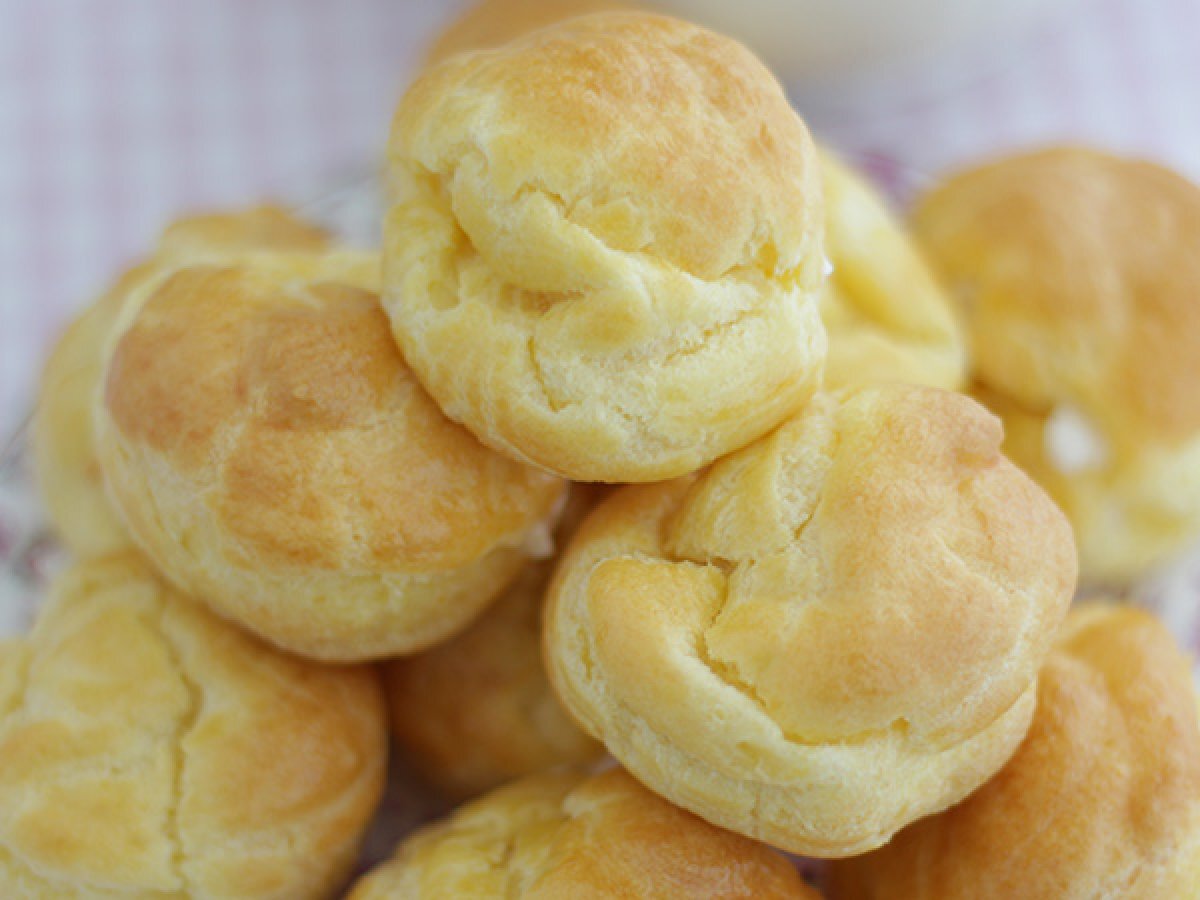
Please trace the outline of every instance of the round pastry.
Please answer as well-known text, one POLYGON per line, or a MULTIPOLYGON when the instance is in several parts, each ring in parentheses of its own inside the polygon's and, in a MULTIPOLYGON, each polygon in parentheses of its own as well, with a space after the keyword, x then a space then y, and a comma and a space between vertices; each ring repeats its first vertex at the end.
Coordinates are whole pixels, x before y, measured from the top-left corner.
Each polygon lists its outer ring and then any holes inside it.
POLYGON ((1073 612, 1042 672, 1035 720, 1021 748, 999 775, 957 807, 907 828, 885 847, 869 855, 839 863, 833 870, 839 898, 870 900, 984 900, 1020 897, 1029 900, 1191 900, 1200 884, 1200 742, 1195 691, 1188 663, 1165 628, 1149 615, 1130 607, 1083 607, 1073 612))
POLYGON ((430 47, 426 56, 426 64, 432 65, 460 52, 497 47, 536 30, 576 16, 627 8, 633 5, 612 0, 482 0, 470 7, 447 27, 430 47))
POLYGON ((88 561, 63 575, 29 638, 0 645, 0 895, 35 900, 172 897, 271 898, 324 898, 345 879, 384 785, 387 757, 384 704, 375 673, 365 668, 324 668, 275 651, 165 587, 132 553, 88 561))
POLYGON ((822 857, 848 856, 878 846, 905 824, 960 800, 1003 766, 1023 737, 1033 712, 1037 673, 1074 589, 1075 555, 1068 524, 1046 496, 1000 454, 1000 423, 967 397, 929 388, 891 384, 817 397, 804 414, 696 477, 620 490, 589 517, 571 544, 548 592, 544 649, 553 686, 569 710, 639 779, 669 799, 720 825, 796 853, 822 857))
POLYGON ((146 297, 115 342, 96 419, 98 455, 108 490, 136 542, 174 584, 260 635, 297 653, 333 661, 350 661, 416 652, 466 626, 518 573, 557 513, 563 482, 490 451, 443 416, 404 364, 372 287, 378 260, 369 254, 331 253, 264 257, 238 263, 180 268, 146 297))
POLYGON ((651 481, 689 472, 764 434, 805 404, 819 382, 826 346, 817 306, 823 267, 819 171, 808 132, 767 70, 742 45, 689 24, 648 14, 608 13, 572 19, 495 50, 459 55, 426 72, 402 101, 393 126, 389 155, 390 208, 385 221, 384 303, 410 366, 450 417, 502 452, 580 481, 651 481))
POLYGON ((184 219, 167 228, 152 259, 128 271, 105 295, 88 307, 64 333, 49 358, 43 375, 32 432, 36 476, 49 516, 62 541, 79 557, 101 555, 129 546, 129 537, 105 494, 94 449, 91 410, 101 377, 103 350, 118 315, 127 298, 145 284, 183 260, 262 250, 317 250, 327 242, 324 233, 277 208, 265 206, 234 213, 207 214, 184 219))
POLYGON ((1200 534, 1200 357, 1200 253, 1200 187, 1158 166, 1076 148, 1056 148, 1001 161, 950 179, 922 201, 915 216, 916 230, 960 301, 968 319, 979 396, 1004 419, 1010 456, 1036 478, 1065 510, 1075 528, 1084 577, 1125 581, 1170 557, 1200 534))
MULTIPOLYGON (((603 748, 580 730, 561 706, 549 684, 540 653, 542 602, 554 563, 549 559, 530 563, 505 594, 465 632, 421 654, 389 662, 384 671, 393 737, 407 760, 446 796, 461 798, 474 796, 520 776, 532 774, 560 765, 588 763, 604 755, 603 748)), ((592 506, 597 489, 573 484, 556 540, 563 541, 592 506)))
POLYGON ((495 791, 463 807, 447 819, 419 831, 402 843, 393 858, 356 884, 348 900, 393 900, 397 898, 580 898, 723 898, 816 900, 817 894, 805 885, 788 861, 764 846, 713 827, 651 793, 623 771, 615 769, 592 777, 571 773, 534 775, 495 791))
POLYGON ((827 148, 821 148, 820 157, 825 206, 825 242, 833 272, 825 283, 820 308, 829 343, 824 385, 830 389, 888 381, 897 381, 955 390, 962 387, 966 365, 964 341, 950 301, 906 231, 874 189, 827 148))

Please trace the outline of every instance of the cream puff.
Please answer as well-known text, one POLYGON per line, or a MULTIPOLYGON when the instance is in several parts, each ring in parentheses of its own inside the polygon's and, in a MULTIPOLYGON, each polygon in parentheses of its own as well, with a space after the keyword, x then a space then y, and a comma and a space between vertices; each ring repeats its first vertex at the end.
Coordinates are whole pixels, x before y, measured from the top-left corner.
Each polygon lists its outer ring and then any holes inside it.
POLYGON ((152 257, 124 274, 108 292, 82 312, 59 339, 44 369, 32 431, 32 442, 36 477, 54 530, 73 553, 82 557, 105 554, 129 546, 129 537, 106 497, 95 454, 91 410, 101 375, 104 348, 119 313, 128 298, 149 281, 183 261, 271 250, 306 251, 324 248, 328 237, 319 229, 275 207, 265 206, 237 212, 203 214, 179 220, 165 230, 152 257))
POLYGON ((445 820, 422 829, 402 842, 392 859, 359 881, 347 900, 394 900, 398 898, 521 898, 690 898, 716 900, 819 899, 785 858, 745 838, 717 829, 651 793, 620 769, 593 776, 570 773, 533 776, 503 787, 459 809, 445 820))
POLYGON ((886 847, 860 858, 840 862, 832 869, 838 897, 848 900, 998 900, 1019 897, 1025 900, 1192 900, 1200 884, 1200 730, 1197 725, 1197 702, 1189 664, 1165 628, 1150 615, 1129 607, 1084 606, 1072 613, 1041 674, 1034 723, 1017 753, 996 777, 955 808, 906 828, 886 847))
POLYGON ((950 178, 920 201, 914 219, 916 231, 960 302, 968 324, 978 396, 1003 418, 1008 436, 1006 452, 1041 483, 1066 512, 1075 529, 1084 577, 1125 582, 1177 554, 1200 534, 1200 364, 1200 253, 1200 187, 1161 167, 1079 148, 1060 147, 1005 159, 950 178))
POLYGON ((260 636, 301 655, 342 662, 417 652, 467 626, 516 576, 556 518, 564 485, 559 479, 494 453, 444 417, 404 364, 374 290, 379 259, 371 254, 332 251, 322 254, 276 254, 236 262, 181 267, 124 311, 125 321, 115 334, 95 415, 98 456, 107 489, 135 542, 174 584, 260 636))
POLYGON ((496 49, 456 56, 426 72, 404 97, 395 118, 388 153, 389 210, 385 220, 384 303, 405 358, 446 414, 502 453, 579 481, 652 481, 684 474, 758 438, 805 405, 820 381, 826 343, 817 305, 824 269, 820 173, 810 136, 769 71, 740 44, 690 24, 645 13, 603 13, 569 20, 496 49))
POLYGON ((230 900, 324 898, 343 883, 355 859, 358 845, 383 790, 387 757, 385 711, 376 673, 366 668, 326 668, 283 654, 245 634, 168 588, 132 553, 91 560, 66 572, 27 638, 0 645, 0 896, 33 900, 80 898, 221 897, 230 900))
POLYGON ((805 856, 842 857, 878 847, 905 824, 960 801, 998 771, 1017 748, 1033 716, 1037 674, 1073 592, 1077 564, 1069 527, 1049 497, 1000 454, 1001 424, 968 397, 930 388, 892 384, 820 396, 802 416, 694 477, 621 489, 586 520, 560 564, 548 595, 544 647, 552 683, 567 708, 633 774, 657 792, 716 824, 805 856))

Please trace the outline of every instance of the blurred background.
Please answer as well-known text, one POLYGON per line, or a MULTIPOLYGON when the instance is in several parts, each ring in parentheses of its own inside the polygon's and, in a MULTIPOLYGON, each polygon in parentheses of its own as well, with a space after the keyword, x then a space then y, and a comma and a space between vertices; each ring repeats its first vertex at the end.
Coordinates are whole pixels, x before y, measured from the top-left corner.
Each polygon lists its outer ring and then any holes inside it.
MULTIPOLYGON (((68 317, 151 244, 162 225, 186 209, 241 204, 261 198, 300 199, 369 169, 381 152, 393 106, 431 40, 465 3, 425 0, 0 0, 0 434, 26 411, 44 348, 68 317)), ((860 160, 901 197, 922 178, 1021 145, 1069 138, 1158 159, 1200 180, 1200 0, 663 0, 663 6, 724 27, 755 44, 785 81, 798 107, 818 134, 860 160)))

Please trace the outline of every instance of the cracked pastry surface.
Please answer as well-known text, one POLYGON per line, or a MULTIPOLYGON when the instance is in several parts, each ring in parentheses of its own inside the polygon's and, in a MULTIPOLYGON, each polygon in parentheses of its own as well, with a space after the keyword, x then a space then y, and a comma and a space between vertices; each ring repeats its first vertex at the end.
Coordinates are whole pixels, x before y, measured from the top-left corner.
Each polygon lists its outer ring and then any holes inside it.
POLYGON ((1058 147, 995 162, 953 177, 920 201, 914 219, 915 230, 962 306, 968 325, 979 396, 1004 418, 1010 456, 1038 480, 1067 513, 1075 527, 1084 577, 1125 581, 1176 554, 1200 533, 1200 348, 1200 253, 1200 187, 1157 165, 1078 148, 1058 147), (1084 422, 1101 450, 1088 465, 1065 465, 1051 423, 1063 411, 1084 422))
POLYGON ((393 858, 355 885, 348 900, 451 897, 591 900, 597 898, 772 898, 819 899, 785 858, 764 846, 716 828, 654 795, 623 771, 616 769, 592 776, 571 773, 531 776, 494 791, 403 841, 393 858))
POLYGON ((818 384, 826 346, 816 302, 822 278, 820 181, 809 133, 768 71, 738 43, 673 19, 633 13, 601 13, 564 22, 497 49, 455 57, 424 73, 399 104, 390 140, 384 258, 384 303, 407 360, 442 408, 493 448, 580 481, 650 481, 686 473, 758 437, 803 406, 818 384))
POLYGON ((464 627, 516 576, 531 550, 527 543, 553 521, 564 485, 560 480, 492 452, 444 417, 404 364, 377 299, 377 256, 342 251, 323 254, 275 254, 228 263, 181 267, 140 300, 114 342, 95 416, 98 453, 106 485, 134 539, 170 580, 230 618, 288 650, 331 661, 353 661, 417 651, 464 627))
POLYGON ((829 342, 824 385, 828 389, 893 381, 957 390, 962 387, 966 366, 965 341, 950 300, 902 223, 896 219, 874 188, 830 149, 819 148, 825 210, 825 252, 834 269, 824 284, 820 307, 829 342))
POLYGON ((1019 744, 1033 714, 1036 675, 1075 587, 1075 554, 1067 522, 1040 489, 1000 454, 1000 423, 967 397, 929 388, 891 384, 817 398, 808 410, 772 434, 691 478, 621 489, 586 520, 558 569, 548 595, 544 650, 552 683, 566 706, 636 776, 661 794, 717 824, 797 853, 831 858, 877 847, 908 822, 959 801, 999 769, 1019 744))
POLYGON ((281 654, 164 586, 132 552, 82 563, 60 578, 30 637, 0 644, 0 895, 33 900, 124 898, 324 898, 347 875, 383 787, 387 753, 383 701, 375 673, 365 668, 326 668, 281 654))
POLYGON ((849 900, 985 900, 1020 897, 1030 900, 1187 900, 1200 884, 1200 733, 1197 726, 1197 703, 1188 660, 1159 621, 1132 607, 1084 606, 1074 609, 1040 675, 1038 706, 1030 732, 1014 757, 996 777, 959 806, 907 828, 882 850, 834 866, 837 896, 849 900))
MULTIPOLYGON (((591 763, 604 755, 603 747, 580 730, 552 692, 541 656, 541 612, 555 557, 529 562, 507 591, 464 632, 422 653, 388 662, 383 670, 393 736, 403 756, 445 795, 457 798, 472 797, 513 779, 563 765, 591 763)), ((595 486, 573 484, 554 541, 562 544, 603 492, 595 486)))
POLYGON ((92 402, 102 375, 104 348, 126 299, 159 273, 186 260, 271 250, 316 251, 328 244, 325 233, 275 207, 263 206, 240 211, 204 214, 185 218, 166 228, 152 257, 124 274, 107 293, 83 311, 58 340, 43 372, 32 432, 33 452, 39 487, 56 532, 76 555, 84 557, 106 554, 129 546, 129 537, 105 494, 95 451, 91 417, 92 402))

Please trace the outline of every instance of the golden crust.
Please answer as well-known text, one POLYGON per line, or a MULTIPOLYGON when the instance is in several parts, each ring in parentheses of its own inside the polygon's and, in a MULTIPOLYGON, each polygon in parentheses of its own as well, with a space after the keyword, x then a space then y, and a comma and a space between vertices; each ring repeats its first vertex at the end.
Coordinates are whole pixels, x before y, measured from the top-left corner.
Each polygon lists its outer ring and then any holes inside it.
POLYGON ((429 48, 426 57, 426 65, 433 65, 461 52, 498 47, 538 29, 581 15, 630 8, 633 4, 616 2, 616 0, 483 0, 472 6, 449 25, 429 48))
POLYGON ((99 455, 106 482, 137 543, 176 584, 257 633, 295 652, 331 660, 347 661, 414 652, 463 627, 518 573, 527 554, 522 543, 552 516, 563 487, 559 480, 501 457, 445 418, 404 365, 372 288, 377 258, 333 252, 327 255, 279 256, 178 269, 142 301, 113 350, 96 419, 99 455))
POLYGON ((818 382, 826 344, 816 305, 822 269, 820 178, 811 141, 774 79, 745 48, 698 27, 654 15, 611 13, 574 19, 498 49, 456 57, 427 72, 409 91, 395 116, 389 153, 390 210, 385 223, 384 302, 408 361, 448 415, 500 450, 580 481, 646 481, 686 473, 766 432, 805 403, 818 382))
MULTIPOLYGON (((463 633, 421 654, 387 663, 384 673, 394 739, 407 760, 446 795, 457 798, 472 797, 513 779, 559 766, 591 762, 603 756, 603 747, 579 730, 553 694, 541 657, 541 614, 546 587, 553 569, 552 559, 529 563, 507 592, 463 633)), ((591 486, 573 485, 556 540, 562 542, 594 502, 597 491, 591 486)))
POLYGON ((825 252, 834 268, 821 295, 821 316, 828 334, 829 345, 824 384, 829 389, 889 381, 897 381, 955 390, 962 388, 966 367, 965 342, 950 301, 910 237, 872 186, 829 150, 822 147, 820 157, 825 207, 825 252))
POLYGON ((362 835, 383 789, 387 755, 383 700, 375 674, 366 668, 327 669, 278 653, 164 587, 132 553, 95 560, 72 569, 59 581, 30 638, 0 647, 0 850, 0 895, 27 898, 205 897, 296 898, 328 896, 350 870, 362 835))
POLYGON ((83 557, 106 554, 129 546, 129 537, 106 497, 95 452, 90 409, 102 375, 104 348, 126 301, 154 278, 184 260, 265 250, 314 251, 328 243, 325 233, 275 207, 263 206, 237 212, 204 214, 182 219, 166 229, 152 258, 125 273, 109 291, 87 309, 66 329, 48 360, 42 379, 32 437, 37 477, 48 512, 58 534, 74 553, 83 557))
POLYGON ((621 769, 597 775, 561 774, 533 776, 497 790, 461 808, 448 819, 420 831, 402 843, 393 859, 356 884, 349 900, 427 897, 590 898, 774 898, 819 899, 785 859, 764 846, 715 828, 649 792, 621 769))
POLYGON ((1188 663, 1164 627, 1147 614, 1128 607, 1084 608, 1073 612, 1040 677, 1037 714, 1022 747, 1000 774, 959 806, 902 831, 887 847, 861 858, 840 863, 833 869, 840 896, 852 900, 944 900, 1022 897, 1031 900, 1183 900, 1194 897, 1200 878, 1200 741, 1195 694, 1188 663))
POLYGON ((836 857, 878 846, 906 823, 958 801, 1000 768, 1021 740, 1032 716, 1036 674, 1075 586, 1074 550, 1067 523, 1041 491, 999 454, 1000 424, 968 398, 932 389, 890 384, 817 399, 807 413, 695 478, 621 490, 588 518, 560 566, 547 598, 545 652, 552 683, 571 713, 644 783, 710 821, 801 854, 836 857))
POLYGON ((1084 575, 1115 579, 1129 578, 1178 551, 1200 532, 1200 393, 1193 388, 1200 378, 1200 253, 1200 188, 1159 166, 1065 146, 1008 159, 954 177, 922 200, 915 217, 915 228, 967 313, 977 381, 983 396, 997 399, 1008 430, 1024 429, 1029 438, 1011 443, 1014 459, 1041 480, 1070 516, 1077 532, 1084 575), (1103 444, 1099 459, 1077 471, 1057 471, 1045 452, 1052 415, 1064 409, 1081 414, 1103 444))

